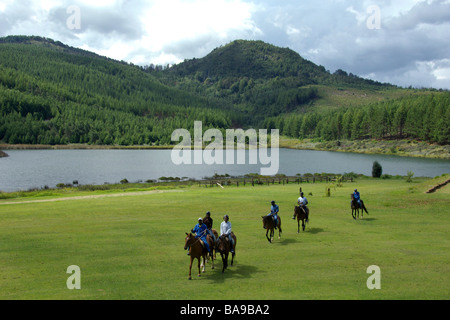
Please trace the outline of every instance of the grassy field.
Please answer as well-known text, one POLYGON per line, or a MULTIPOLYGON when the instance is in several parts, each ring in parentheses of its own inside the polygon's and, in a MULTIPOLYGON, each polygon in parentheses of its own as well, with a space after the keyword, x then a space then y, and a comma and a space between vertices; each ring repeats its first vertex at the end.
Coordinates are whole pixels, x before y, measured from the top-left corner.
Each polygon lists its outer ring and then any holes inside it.
MULTIPOLYGON (((0 200, 0 299, 272 299, 294 300, 301 299, 450 299, 450 281, 449 186, 432 195, 423 192, 443 177, 435 180, 415 179, 413 183, 406 183, 404 179, 378 180, 366 178, 331 189, 331 197, 325 197, 326 183, 301 185, 310 203, 310 221, 305 232, 297 235, 297 224, 291 219, 299 188, 297 184, 282 185, 211 188, 194 186, 166 192, 142 194, 132 193, 118 197, 90 197, 51 202, 4 204, 22 199, 0 200), (206 273, 197 279, 194 269, 192 282, 188 280, 188 257, 183 249, 185 235, 208 210, 212 212, 215 228, 218 228, 224 214, 229 214, 238 240, 235 265, 221 274, 222 261, 217 260, 215 271, 207 264, 206 273), (268 213, 272 199, 280 205, 283 232, 281 240, 276 239, 272 245, 267 242, 261 221, 261 215, 268 213), (349 196, 355 187, 359 189, 370 214, 355 222, 351 217, 349 196), (76 265, 81 268, 81 290, 67 290, 67 266, 76 265), (365 284, 369 276, 366 271, 370 265, 379 265, 381 272, 381 290, 369 290, 365 284)), ((95 193, 84 192, 88 196, 95 193)))

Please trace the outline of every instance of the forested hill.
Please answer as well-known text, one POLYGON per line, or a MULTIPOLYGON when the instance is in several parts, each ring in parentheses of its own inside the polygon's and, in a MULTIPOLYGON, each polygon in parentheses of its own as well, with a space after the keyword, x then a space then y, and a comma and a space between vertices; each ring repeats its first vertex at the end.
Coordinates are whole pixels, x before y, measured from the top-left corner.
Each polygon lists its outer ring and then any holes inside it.
POLYGON ((53 40, 37 37, 10 37, 0 39, 0 141, 13 144, 62 144, 77 143, 135 145, 170 144, 171 133, 177 128, 192 128, 195 120, 202 120, 205 127, 231 127, 236 121, 240 126, 238 114, 227 110, 227 105, 215 99, 210 99, 164 85, 152 75, 143 71, 140 67, 116 61, 85 51, 69 47, 53 40))
POLYGON ((262 122, 265 118, 291 112, 304 111, 306 107, 313 104, 322 97, 322 89, 318 86, 340 86, 365 90, 378 90, 395 88, 394 86, 360 78, 341 70, 332 74, 323 67, 304 59, 297 53, 287 48, 281 48, 259 41, 236 40, 222 47, 215 49, 204 58, 187 60, 182 63, 165 70, 158 69, 155 73, 163 82, 191 92, 195 92, 207 97, 216 97, 226 101, 250 116, 254 123, 262 122))
POLYGON ((90 52, 70 47, 54 40, 37 37, 12 36, 0 39, 0 142, 15 144, 61 144, 84 143, 103 145, 169 145, 173 130, 180 128, 193 129, 194 120, 202 121, 204 130, 213 127, 223 129, 240 127, 279 128, 282 134, 296 138, 316 138, 328 140, 373 138, 377 139, 415 138, 443 144, 449 143, 449 93, 435 90, 407 90, 361 78, 341 70, 331 73, 309 61, 290 49, 276 47, 260 41, 236 41, 214 50, 204 58, 189 60, 169 68, 151 66, 141 67, 99 56, 90 52))

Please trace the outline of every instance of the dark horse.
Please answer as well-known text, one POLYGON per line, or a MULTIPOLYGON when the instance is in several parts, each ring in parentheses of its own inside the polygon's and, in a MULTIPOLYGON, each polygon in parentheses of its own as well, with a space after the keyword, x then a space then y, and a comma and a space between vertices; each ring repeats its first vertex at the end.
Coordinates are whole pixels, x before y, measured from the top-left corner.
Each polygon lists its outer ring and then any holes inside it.
MULTIPOLYGON (((186 233, 185 244, 184 248, 186 251, 188 247, 190 247, 189 252, 190 256, 189 275, 189 280, 192 280, 191 273, 192 266, 194 259, 198 259, 198 277, 202 276, 201 275, 200 269, 202 265, 202 272, 205 273, 205 267, 207 256, 209 260, 207 249, 202 245, 200 238, 195 238, 194 234, 188 233, 190 234, 186 233), (204 261, 201 263, 201 259, 204 261)), ((213 242, 210 236, 208 234, 207 239, 212 253, 213 242)), ((212 259, 212 269, 214 269, 214 260, 212 259)))
MULTIPOLYGON (((228 238, 229 237, 225 235, 221 235, 223 236, 220 236, 217 242, 216 249, 221 255, 223 263, 223 267, 222 272, 223 274, 228 265, 228 256, 231 250, 231 244, 228 238)), ((232 254, 231 266, 233 266, 237 240, 235 235, 232 231, 231 234, 232 239, 233 237, 234 242, 234 246, 232 254)))
POLYGON ((307 215, 305 211, 304 207, 295 206, 294 211, 294 217, 298 218, 297 219, 298 225, 298 233, 300 233, 300 219, 302 222, 302 228, 304 232, 305 230, 305 222, 307 218, 307 215))
POLYGON ((361 208, 361 218, 363 218, 363 214, 364 210, 367 214, 369 214, 364 204, 363 200, 360 200, 360 206, 357 200, 355 199, 353 194, 351 194, 351 202, 352 216, 356 221, 357 217, 359 220, 359 211, 361 208))
POLYGON ((270 243, 272 243, 274 235, 275 230, 274 232, 275 227, 279 227, 278 228, 279 232, 279 239, 281 239, 282 230, 281 227, 281 219, 279 215, 278 216, 278 225, 276 226, 274 220, 275 219, 271 216, 262 216, 263 225, 266 230, 266 237, 270 243), (270 238, 269 235, 269 230, 270 232, 270 238))

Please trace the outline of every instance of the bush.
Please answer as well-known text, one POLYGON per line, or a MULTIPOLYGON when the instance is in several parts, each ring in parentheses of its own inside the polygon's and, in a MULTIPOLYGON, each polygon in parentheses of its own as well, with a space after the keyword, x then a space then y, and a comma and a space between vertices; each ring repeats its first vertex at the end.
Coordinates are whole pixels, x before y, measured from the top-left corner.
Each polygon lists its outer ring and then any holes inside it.
POLYGON ((408 171, 407 175, 407 179, 406 181, 407 183, 411 183, 412 181, 412 177, 413 179, 414 173, 412 171, 408 171))
POLYGON ((382 167, 376 160, 373 164, 372 171, 372 177, 376 178, 380 178, 382 175, 382 167))

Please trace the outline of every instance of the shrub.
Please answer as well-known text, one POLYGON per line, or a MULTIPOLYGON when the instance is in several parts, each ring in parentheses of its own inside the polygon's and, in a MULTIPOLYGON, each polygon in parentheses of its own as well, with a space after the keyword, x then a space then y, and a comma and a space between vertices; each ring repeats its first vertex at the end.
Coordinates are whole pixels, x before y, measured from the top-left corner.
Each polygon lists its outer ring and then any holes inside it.
POLYGON ((407 183, 411 183, 412 181, 412 177, 413 179, 414 173, 412 171, 408 171, 407 175, 407 179, 406 181, 407 183))
POLYGON ((380 178, 382 175, 382 167, 376 160, 373 164, 372 171, 372 177, 376 178, 380 178))

